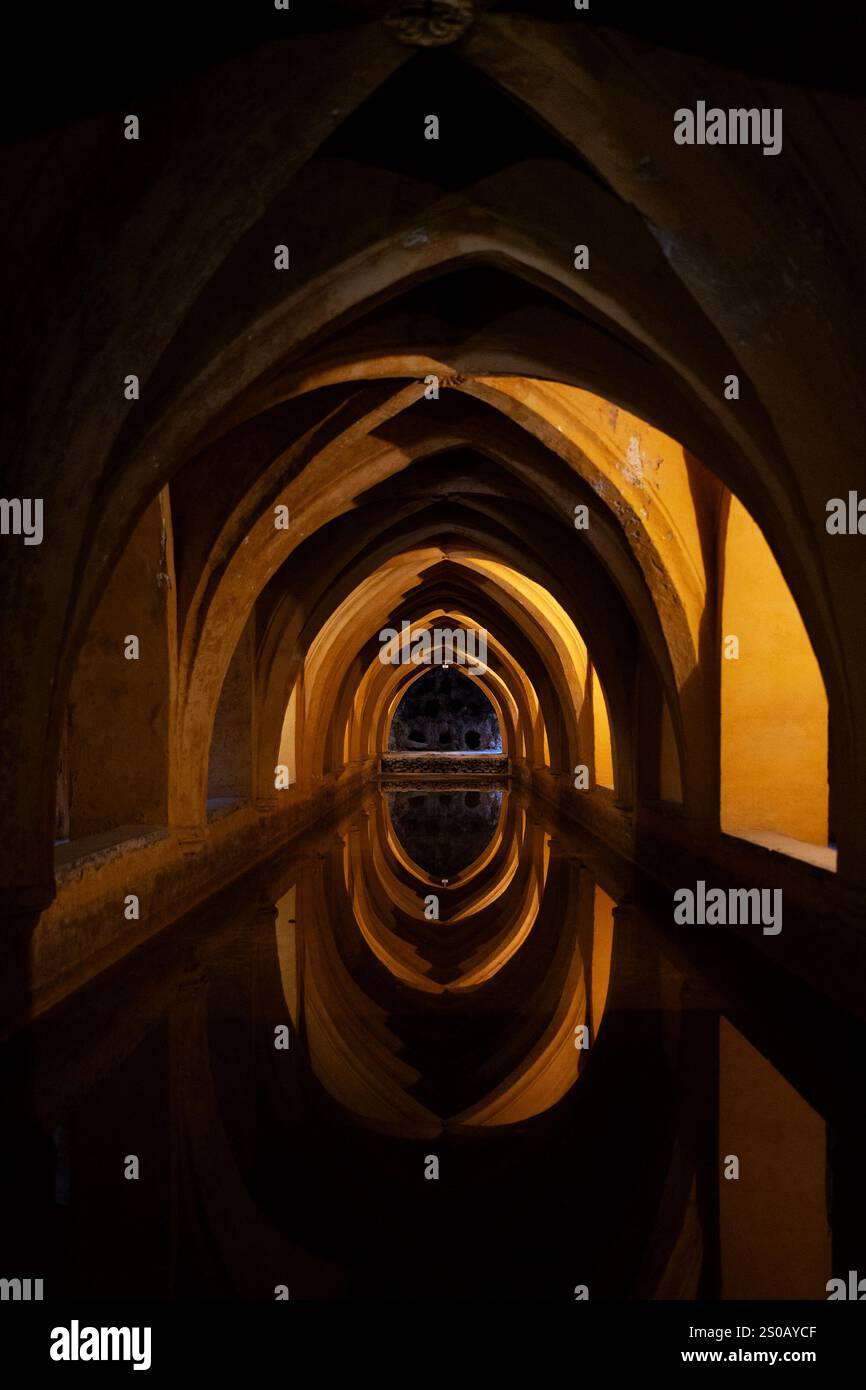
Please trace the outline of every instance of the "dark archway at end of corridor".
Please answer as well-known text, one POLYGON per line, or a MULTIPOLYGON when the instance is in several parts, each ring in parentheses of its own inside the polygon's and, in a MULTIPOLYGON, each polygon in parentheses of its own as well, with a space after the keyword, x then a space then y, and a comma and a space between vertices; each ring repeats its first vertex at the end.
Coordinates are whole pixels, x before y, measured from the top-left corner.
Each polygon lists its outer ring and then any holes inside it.
POLYGON ((459 752, 502 752, 502 734, 496 711, 480 686, 452 666, 435 666, 410 685, 395 710, 388 736, 388 751, 459 752))

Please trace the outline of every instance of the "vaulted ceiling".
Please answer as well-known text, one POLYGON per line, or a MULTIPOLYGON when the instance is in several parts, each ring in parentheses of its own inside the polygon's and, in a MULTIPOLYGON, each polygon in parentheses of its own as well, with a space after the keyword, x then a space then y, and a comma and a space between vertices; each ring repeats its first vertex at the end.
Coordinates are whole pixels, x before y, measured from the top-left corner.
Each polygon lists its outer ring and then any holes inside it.
POLYGON ((825 499, 856 485, 861 448, 863 328, 854 291, 863 289, 862 113, 845 94, 783 87, 772 67, 748 75, 552 5, 531 18, 516 6, 480 5, 456 43, 431 48, 398 40, 375 6, 355 3, 292 19, 292 41, 269 40, 162 89, 139 85, 140 140, 122 139, 128 100, 34 135, 8 158, 17 253, 5 319, 15 326, 16 358, 5 380, 9 469, 26 493, 47 498, 49 541, 36 564, 12 572, 4 621, 28 632, 26 651, 10 650, 6 730, 19 755, 5 766, 20 812, 10 835, 22 892, 46 877, 51 784, 64 694, 99 596, 143 510, 168 486, 178 606, 178 792, 184 821, 200 815, 213 717, 234 644, 254 611, 276 728, 298 664, 350 596, 361 618, 336 627, 322 728, 352 699, 386 617, 456 611, 499 632, 504 661, 516 660, 555 726, 574 676, 545 636, 544 603, 557 603, 586 642, 605 687, 627 796, 634 671, 644 663, 669 702, 684 769, 684 802, 698 814, 717 801, 717 754, 705 728, 715 685, 716 539, 730 489, 758 520, 799 606, 825 677, 850 818, 839 845, 848 868, 861 858, 865 784, 852 770, 865 759, 854 711, 866 696, 866 671, 846 653, 865 649, 863 607, 849 601, 864 565, 854 547, 834 546, 823 527, 825 499), (720 105, 785 106, 785 153, 677 146, 672 139, 673 110, 706 95, 720 105), (127 374, 139 376, 140 400, 123 398, 127 374), (275 505, 288 505, 291 527, 274 529, 275 505), (589 528, 574 530, 576 505, 589 507, 589 528), (729 373, 739 376, 739 398, 724 396, 729 373), (276 247, 288 248, 288 269, 275 269, 276 247), (576 247, 588 247, 588 269, 575 268, 576 247), (429 114, 438 117, 438 139, 424 136, 429 114))

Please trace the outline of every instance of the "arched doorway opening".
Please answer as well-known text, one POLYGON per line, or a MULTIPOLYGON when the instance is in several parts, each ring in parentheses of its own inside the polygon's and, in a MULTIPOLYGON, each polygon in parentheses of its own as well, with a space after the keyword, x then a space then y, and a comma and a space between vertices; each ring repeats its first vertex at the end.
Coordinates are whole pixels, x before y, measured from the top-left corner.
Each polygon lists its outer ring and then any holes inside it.
POLYGON ((388 751, 440 753, 502 753, 502 734, 496 711, 480 685, 451 666, 439 666, 430 670, 409 686, 394 712, 388 738, 388 751))

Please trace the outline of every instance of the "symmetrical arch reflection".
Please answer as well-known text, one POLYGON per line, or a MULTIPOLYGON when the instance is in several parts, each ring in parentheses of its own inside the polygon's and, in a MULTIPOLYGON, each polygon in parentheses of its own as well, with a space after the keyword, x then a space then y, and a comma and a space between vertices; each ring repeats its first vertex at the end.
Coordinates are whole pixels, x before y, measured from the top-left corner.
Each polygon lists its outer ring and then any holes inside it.
MULTIPOLYGON (((473 863, 446 884, 421 872, 405 853, 390 819, 385 792, 366 796, 363 808, 294 884, 279 895, 277 919, 289 902, 293 919, 304 919, 302 968, 289 962, 291 948, 283 940, 280 965, 287 1006, 295 1019, 303 1018, 311 1065, 319 1081, 355 1120, 387 1133, 421 1137, 457 1129, 510 1124, 539 1114, 560 1101, 577 1081, 598 1038, 607 997, 613 949, 613 900, 572 857, 551 858, 551 834, 515 795, 498 792, 502 806, 492 839, 473 863), (475 1068, 424 1043, 433 1009, 435 1031, 447 1029, 474 1040, 475 1068), (432 893, 436 897, 437 915, 424 914, 432 893), (411 998, 418 990, 425 996, 423 1008, 411 998), (303 1008, 295 991, 303 977, 303 1008)), ((466 792, 450 789, 435 795, 464 798, 466 792)))
MULTIPOLYGON (((4 312, 17 357, 6 377, 5 492, 46 499, 46 543, 38 553, 3 536, 2 653, 4 1028, 45 1017, 139 948, 167 965, 110 1033, 122 1062, 149 1047, 178 1102, 160 1133, 196 1268, 212 1244, 244 1293, 257 1287, 238 1229, 253 1231, 269 1272, 294 1259, 298 1290, 345 1291, 347 1238, 375 1242, 365 1198, 392 1209, 391 1250, 407 1256, 401 1224, 419 1209, 420 1239, 435 1244, 437 1214, 405 1178, 422 1142, 441 1144, 455 1175, 449 1228, 474 1293, 497 1264, 523 1293, 533 1267, 549 1289, 575 1285, 578 1247, 600 1294, 689 1296, 749 1285, 731 1230, 761 1227, 761 1201, 717 1190, 717 1136, 738 1129, 737 1078, 771 1096, 810 1156, 791 1181, 789 1209, 809 1211, 809 1281, 827 1256, 822 1183, 829 1162, 856 1232, 833 1256, 855 1269, 866 1225, 850 1195, 866 1146, 853 1096, 863 1070, 850 1019, 861 1018, 866 888, 866 677, 862 537, 830 534, 826 503, 862 489, 864 234, 858 159, 864 112, 830 85, 785 83, 785 152, 678 145, 670 117, 700 87, 723 107, 780 105, 778 76, 794 76, 784 44, 742 74, 726 49, 662 42, 649 6, 639 33, 565 6, 478 5, 455 41, 426 51, 369 1, 290 8, 279 37, 142 90, 142 143, 123 141, 112 102, 35 134, 13 152, 6 177, 18 243, 4 312), (466 673, 494 710, 502 753, 468 785, 389 780, 389 730, 419 671, 381 660, 382 630, 484 631, 487 663, 466 673), (702 881, 784 892, 784 932, 773 939, 733 927, 722 946, 673 931, 671 891, 702 881), (431 843, 391 797, 480 797, 502 791, 495 816, 468 802, 463 858, 431 843), (774 1033, 770 981, 822 1023, 805 1061, 787 1020, 774 1033), (513 1259, 496 1223, 518 1176, 524 1185, 513 1259), (314 1194, 314 1212, 292 1215, 282 1159, 314 1194), (241 1213, 216 1233, 222 1183, 241 1213), (259 1034, 291 1023, 288 1058, 259 1034), (568 1217, 546 1246, 537 1213, 568 1217), (438 112, 440 139, 424 139, 423 110, 438 112), (471 1243, 474 1218, 489 1242, 489 1257, 471 1243)), ((46 1064, 34 1089, 41 1126, 65 1124, 62 1091, 46 1064)))

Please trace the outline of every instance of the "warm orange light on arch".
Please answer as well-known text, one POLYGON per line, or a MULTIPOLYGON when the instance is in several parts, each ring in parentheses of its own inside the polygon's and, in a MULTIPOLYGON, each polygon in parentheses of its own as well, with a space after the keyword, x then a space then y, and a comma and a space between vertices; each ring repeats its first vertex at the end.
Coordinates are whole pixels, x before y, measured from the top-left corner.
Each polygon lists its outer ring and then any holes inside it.
POLYGON ((798 608, 759 527, 738 500, 732 497, 723 542, 723 583, 721 629, 721 824, 724 831, 835 868, 835 854, 828 847, 828 700, 821 672, 798 608), (811 854, 808 847, 824 849, 823 855, 811 854))

